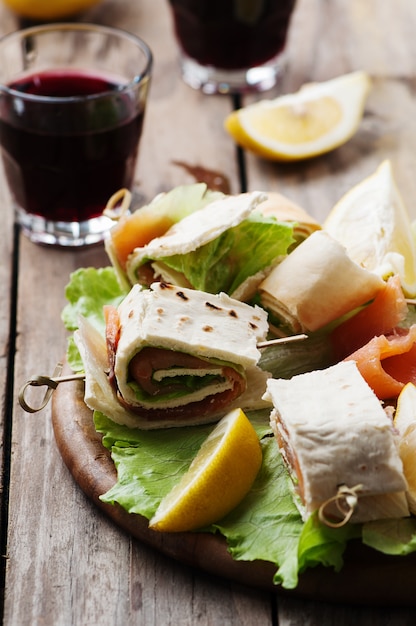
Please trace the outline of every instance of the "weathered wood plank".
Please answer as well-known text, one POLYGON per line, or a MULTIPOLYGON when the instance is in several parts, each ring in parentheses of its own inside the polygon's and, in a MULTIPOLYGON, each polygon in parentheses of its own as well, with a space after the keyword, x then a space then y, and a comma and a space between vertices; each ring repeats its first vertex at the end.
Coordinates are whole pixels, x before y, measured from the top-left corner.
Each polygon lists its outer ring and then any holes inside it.
MULTIPOLYGON (((6 586, 5 623, 9 626, 31 624, 167 624, 252 624, 256 615, 263 615, 265 624, 271 622, 269 597, 203 576, 133 541, 107 519, 85 498, 65 467, 55 445, 49 407, 37 415, 27 416, 17 407, 13 430, 13 457, 9 530, 9 556, 6 586)), ((167 4, 161 0, 138 3, 107 1, 82 18, 119 26, 143 34, 155 53, 155 72, 137 172, 138 193, 145 199, 150 199, 160 191, 193 179, 180 167, 173 165, 173 159, 218 170, 230 179, 237 190, 234 147, 226 141, 220 121, 230 107, 228 100, 219 98, 208 100, 182 84, 179 75, 167 4)), ((17 386, 38 372, 50 373, 65 351, 65 334, 59 318, 64 303, 64 287, 71 271, 80 266, 108 264, 108 260, 100 248, 75 253, 39 248, 22 239, 20 261, 18 322, 19 335, 15 374, 17 386)))
MULTIPOLYGON (((10 430, 9 426, 10 410, 10 394, 9 373, 10 369, 9 356, 9 347, 13 348, 14 334, 14 321, 12 317, 12 290, 14 269, 13 265, 14 253, 14 238, 13 215, 9 203, 9 199, 4 181, 4 173, 0 168, 0 202, 1 210, 0 247, 0 283, 1 287, 0 310, 0 504, 0 538, 2 543, 5 536, 5 530, 7 526, 6 514, 7 510, 7 487, 9 464, 9 446, 10 430)), ((0 567, 2 572, 5 565, 6 551, 2 545, 4 551, 0 552, 0 567)))
MULTIPOLYGON (((415 195, 416 191, 415 166, 416 114, 416 95, 415 82, 416 66, 415 41, 412 33, 416 25, 416 5, 402 0, 393 6, 386 0, 370 0, 364 3, 359 0, 324 2, 317 0, 298 0, 288 43, 288 68, 280 86, 266 96, 271 98, 283 93, 295 91, 306 82, 326 80, 351 71, 362 69, 369 73, 373 81, 373 87, 368 99, 364 118, 357 134, 345 145, 326 155, 297 164, 277 164, 265 161, 251 154, 246 154, 249 189, 278 190, 296 201, 318 219, 323 220, 336 202, 348 189, 372 173, 384 159, 390 159, 397 183, 412 217, 416 218, 415 195)), ((250 97, 245 102, 259 99, 250 97)))
MULTIPOLYGON (((7 483, 9 444, 10 429, 7 423, 10 413, 8 381, 9 355, 10 341, 13 341, 14 327, 14 320, 11 320, 11 294, 13 275, 14 243, 14 220, 2 165, 0 165, 0 212, 1 216, 0 239, 0 283, 1 287, 0 310, 0 500, 1 504, 0 513, 0 535, 3 539, 5 530, 7 526, 7 520, 3 517, 7 510, 7 483)), ((15 20, 13 15, 0 9, 1 23, 0 33, 6 33, 12 31, 15 27, 15 20)), ((7 557, 6 553, 0 553, 0 567, 3 572, 7 557)))
POLYGON ((147 111, 137 173, 137 189, 147 202, 161 191, 168 190, 177 185, 196 181, 183 168, 175 165, 174 161, 180 161, 190 166, 201 166, 209 170, 219 171, 230 181, 233 193, 239 191, 235 154, 235 148, 225 135, 222 124, 223 120, 232 107, 229 99, 218 96, 209 98, 185 85, 180 78, 178 60, 178 49, 173 34, 170 11, 167 0, 158 0, 154 2, 117 2, 108 0, 89 14, 98 22, 121 27, 143 36, 154 52, 154 70, 151 88, 150 104, 147 111))
MULTIPOLYGON (((175 562, 125 535, 86 499, 63 464, 54 441, 49 407, 39 415, 27 416, 16 406, 13 424, 11 494, 5 612, 5 626, 88 624, 171 624, 192 625, 273 623, 273 615, 278 616, 279 626, 347 624, 410 624, 410 612, 403 610, 385 610, 303 602, 278 596, 273 612, 269 596, 214 579, 175 562)), ((308 80, 323 80, 353 69, 366 68, 375 79, 363 125, 354 139, 335 153, 301 165, 274 165, 247 154, 249 188, 275 189, 287 194, 321 220, 345 190, 373 171, 382 158, 391 158, 400 188, 410 208, 414 203, 414 100, 416 4, 408 0, 397 0, 393 11, 390 0, 330 0, 299 0, 289 44, 290 66, 281 88, 288 92, 308 80)), ((159 192, 194 179, 173 162, 177 160, 221 172, 231 183, 232 192, 239 191, 235 147, 221 125, 231 106, 228 98, 203 96, 181 83, 167 2, 163 0, 105 0, 81 19, 116 25, 145 37, 155 53, 154 76, 137 171, 137 193, 145 202, 159 192)), ((65 336, 59 317, 64 301, 64 287, 71 271, 81 266, 107 264, 102 248, 74 253, 42 249, 21 239, 19 264, 18 339, 15 375, 16 387, 35 373, 50 373, 65 351, 65 336)), ((11 221, 0 231, 0 277, 7 283, 11 278, 8 270, 11 221)), ((4 299, 0 306, 0 345, 6 347, 9 309, 4 299)), ((16 22, 9 11, 0 7, 0 32, 12 31, 16 22)), ((4 389, 4 380, 0 372, 0 389, 4 389)))
POLYGON ((289 599, 285 597, 278 600, 278 626, 351 626, 351 624, 358 626, 411 626, 414 619, 409 609, 393 608, 381 608, 365 606, 358 606, 354 607, 343 604, 333 604, 289 599))
MULTIPOLYGON (((13 215, 10 205, 10 199, 2 166, 0 166, 0 204, 1 210, 0 247, 0 283, 1 287, 0 310, 0 493, 2 501, 4 488, 3 479, 3 469, 6 470, 4 457, 5 445, 4 436, 9 434, 5 431, 5 418, 10 408, 6 405, 8 391, 6 387, 8 368, 10 332, 13 327, 10 319, 11 295, 14 249, 14 240, 13 215)), ((13 15, 5 15, 2 19, 2 31, 7 32, 13 30, 14 20, 13 15)), ((0 528, 4 528, 7 521, 2 519, 2 509, 0 509, 0 528)), ((0 564, 3 568, 4 561, 0 564)), ((0 558, 4 558, 3 554, 0 558)))
MULTIPOLYGON (((296 201, 318 219, 323 220, 336 202, 348 189, 373 172, 384 159, 390 159, 398 186, 412 218, 416 219, 415 188, 416 103, 415 84, 416 62, 414 38, 411 34, 416 26, 416 7, 414 3, 398 2, 394 9, 388 1, 371 1, 364 3, 359 0, 324 2, 317 0, 298 0, 289 41, 289 65, 281 85, 266 97, 271 97, 297 90, 305 82, 328 79, 357 69, 365 69, 372 76, 373 88, 368 100, 365 116, 358 132, 352 140, 332 153, 296 165, 271 163, 249 154, 245 155, 249 189, 278 190, 296 201)), ((320 626, 324 624, 396 624, 402 626, 410 624, 409 610, 381 609, 374 607, 354 607, 308 602, 279 597, 277 603, 278 626, 320 626)), ((256 101, 259 97, 249 97, 244 102, 256 101)))

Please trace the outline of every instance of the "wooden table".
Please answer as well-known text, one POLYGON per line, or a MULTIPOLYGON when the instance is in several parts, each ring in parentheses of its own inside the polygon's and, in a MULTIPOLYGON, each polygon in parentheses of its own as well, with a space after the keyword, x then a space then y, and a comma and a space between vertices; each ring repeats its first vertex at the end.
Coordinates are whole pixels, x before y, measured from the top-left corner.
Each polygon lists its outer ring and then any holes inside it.
MULTIPOLYGON (((103 514, 82 492, 62 461, 52 431, 50 407, 35 415, 24 414, 15 399, 20 385, 35 374, 50 374, 65 352, 66 335, 59 317, 65 302, 64 291, 70 272, 81 266, 109 264, 102 247, 72 252, 41 248, 29 242, 15 229, 8 193, 1 179, 0 279, 0 373, 2 438, 1 575, 4 591, 4 625, 9 626, 130 625, 251 625, 307 626, 413 624, 414 609, 337 605, 258 591, 192 569, 131 538, 103 514)), ((181 83, 168 5, 166 0, 105 0, 80 19, 122 27, 141 35, 150 44, 155 56, 154 76, 137 171, 136 188, 144 201, 178 184, 195 180, 175 160, 221 172, 230 182, 232 192, 259 189, 281 191, 322 220, 338 198, 353 185, 374 171, 382 160, 390 158, 398 185, 412 215, 416 217, 416 37, 416 3, 412 0, 299 0, 289 39, 289 68, 279 88, 283 92, 293 91, 306 81, 323 80, 357 69, 366 69, 375 81, 360 130, 349 143, 329 155, 298 165, 275 165, 244 153, 239 160, 236 148, 223 129, 223 119, 235 104, 229 97, 204 96, 181 83)), ((0 32, 5 33, 18 28, 18 21, 8 9, 0 8, 0 32)))

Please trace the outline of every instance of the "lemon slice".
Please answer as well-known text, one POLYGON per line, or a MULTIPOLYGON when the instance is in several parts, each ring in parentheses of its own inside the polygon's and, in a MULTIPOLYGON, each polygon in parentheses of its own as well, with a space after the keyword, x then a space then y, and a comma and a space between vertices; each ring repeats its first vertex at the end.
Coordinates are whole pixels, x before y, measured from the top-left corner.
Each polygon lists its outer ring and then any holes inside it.
POLYGON ((400 433, 399 440, 399 452, 403 465, 403 470, 408 486, 407 497, 409 507, 412 513, 416 514, 416 386, 412 383, 407 383, 400 393, 397 403, 397 407, 394 418, 394 425, 400 433))
POLYGON ((24 17, 36 20, 43 19, 52 20, 75 15, 98 3, 101 0, 36 0, 36 3, 32 0, 3 0, 4 3, 18 15, 24 17))
POLYGON ((386 160, 378 168, 373 175, 369 176, 346 193, 333 208, 324 223, 323 228, 346 248, 349 256, 360 265, 386 279, 390 275, 399 274, 404 293, 412 299, 416 294, 416 250, 410 218, 394 180, 390 161, 386 160))
POLYGON ((255 430, 242 410, 235 409, 222 418, 202 445, 187 472, 161 502, 158 509, 148 525, 153 529, 164 532, 177 532, 195 530, 219 520, 239 503, 249 491, 261 466, 262 460, 261 446, 255 430))
POLYGON ((365 103, 371 84, 369 76, 364 71, 357 71, 325 82, 306 84, 298 92, 281 96, 273 100, 263 100, 233 112, 225 120, 225 128, 238 144, 265 158, 279 161, 291 161, 304 159, 316 156, 332 150, 350 139, 356 131, 362 119, 365 103))

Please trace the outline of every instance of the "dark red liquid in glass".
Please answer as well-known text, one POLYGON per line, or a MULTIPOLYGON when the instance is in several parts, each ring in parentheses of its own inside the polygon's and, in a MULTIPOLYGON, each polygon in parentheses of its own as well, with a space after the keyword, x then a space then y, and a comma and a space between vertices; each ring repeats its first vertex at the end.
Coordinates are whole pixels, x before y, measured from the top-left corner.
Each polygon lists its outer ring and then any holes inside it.
POLYGON ((62 102, 42 103, 35 99, 25 100, 24 107, 19 105, 19 97, 1 96, 0 109, 0 141, 7 179, 16 203, 26 211, 53 221, 83 221, 100 215, 111 195, 120 188, 132 186, 139 140, 142 129, 144 108, 132 94, 120 91, 120 85, 104 77, 67 71, 55 71, 35 74, 9 86, 18 91, 39 96, 61 97, 103 94, 108 91, 114 92, 103 100, 93 98, 86 108, 85 102, 64 103, 66 112, 62 115, 62 102))
POLYGON ((276 56, 284 49, 290 19, 296 0, 170 0, 173 12, 176 35, 185 54, 203 65, 211 65, 219 69, 234 70, 261 65, 276 56))

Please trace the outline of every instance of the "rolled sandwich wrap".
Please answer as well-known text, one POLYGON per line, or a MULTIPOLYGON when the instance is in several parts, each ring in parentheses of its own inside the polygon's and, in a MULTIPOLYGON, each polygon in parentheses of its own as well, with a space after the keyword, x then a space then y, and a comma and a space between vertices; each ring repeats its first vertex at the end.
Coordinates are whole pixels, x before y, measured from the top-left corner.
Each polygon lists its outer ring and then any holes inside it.
POLYGON ((266 314, 260 307, 252 307, 234 300, 223 294, 215 295, 156 282, 149 290, 143 290, 136 284, 117 309, 107 309, 107 342, 90 332, 86 320, 81 321, 76 337, 86 371, 85 401, 90 408, 102 411, 113 420, 130 426, 148 429, 212 422, 237 405, 247 409, 269 406, 262 398, 269 375, 256 365, 261 355, 256 344, 265 339, 268 328, 266 314))
POLYGON ((190 214, 202 208, 225 195, 220 192, 208 189, 206 183, 196 183, 174 187, 169 191, 161 193, 154 197, 149 204, 142 206, 131 212, 129 203, 131 195, 125 190, 119 190, 109 201, 105 211, 106 215, 115 220, 115 225, 109 230, 109 236, 104 240, 105 248, 113 267, 116 272, 119 283, 128 290, 132 286, 126 274, 126 265, 129 255, 137 248, 145 246, 149 241, 164 234, 176 223, 180 221, 190 214))
POLYGON ((268 197, 262 191, 222 197, 204 206, 175 223, 162 235, 151 240, 145 245, 135 248, 126 261, 126 273, 131 284, 138 283, 146 287, 156 280, 212 293, 224 292, 238 299, 245 299, 236 295, 245 283, 250 280, 251 292, 255 293, 255 288, 273 267, 283 258, 294 241, 292 223, 279 222, 275 217, 263 216, 256 208, 268 197))
POLYGON ((359 372, 354 361, 340 363, 329 368, 295 376, 291 380, 269 379, 265 398, 273 403, 270 421, 281 453, 294 484, 295 500, 304 519, 308 518, 313 512, 324 506, 326 515, 341 520, 344 513, 336 506, 340 487, 345 487, 357 496, 357 502, 351 518, 351 522, 362 522, 376 519, 406 517, 409 513, 405 494, 407 486, 391 420, 372 391, 359 372))
POLYGON ((137 282, 147 287, 153 282, 156 275, 167 282, 207 290, 203 282, 210 283, 216 264, 228 269, 216 278, 217 288, 209 291, 213 293, 225 291, 237 299, 248 300, 255 292, 255 287, 287 249, 296 245, 321 226, 302 208, 283 195, 275 192, 229 195, 207 188, 205 182, 174 187, 169 191, 158 194, 150 203, 131 212, 129 208, 130 194, 125 190, 121 190, 110 198, 104 214, 116 221, 105 242, 105 249, 116 272, 120 284, 128 289, 137 282), (179 271, 173 267, 178 265, 178 259, 171 260, 171 256, 195 254, 200 248, 204 248, 203 254, 198 254, 199 276, 190 275, 185 266, 179 271), (256 223, 244 224, 255 211, 259 217, 256 223), (241 279, 239 265, 248 267, 247 275, 241 279), (225 288, 232 285, 231 279, 236 279, 235 294, 225 288), (172 230, 173 226, 183 220, 183 224, 172 230), (198 218, 186 219, 197 212, 198 218), (126 273, 127 264, 130 268, 129 279, 126 273), (249 254, 255 245, 256 255, 249 254), (238 229, 235 233, 227 234, 231 229, 238 229), (225 262, 229 256, 233 263, 225 262), (209 209, 198 213, 208 205, 209 209), (168 238, 163 237, 170 230, 168 238), (143 254, 149 255, 144 261, 143 254))
POLYGON ((267 199, 260 204, 258 208, 262 215, 275 217, 278 221, 294 223, 294 237, 297 242, 304 240, 314 232, 322 229, 321 224, 310 215, 300 206, 282 194, 275 192, 267 192, 267 199))
POLYGON ((361 267, 349 258, 344 247, 324 231, 318 231, 313 233, 291 252, 280 264, 275 267, 258 288, 262 305, 276 318, 295 332, 315 331, 373 299, 385 286, 385 282, 377 275, 361 267))
MULTIPOLYGON (((313 218, 301 207, 293 202, 284 195, 274 192, 267 192, 267 199, 261 202, 255 209, 263 216, 274 219, 281 223, 290 224, 293 228, 293 241, 288 250, 288 252, 317 230, 321 230, 320 224, 313 218)), ((249 302, 256 296, 259 284, 272 272, 274 267, 284 259, 286 255, 275 259, 274 263, 263 268, 247 278, 240 284, 235 289, 231 295, 238 300, 249 302)))

